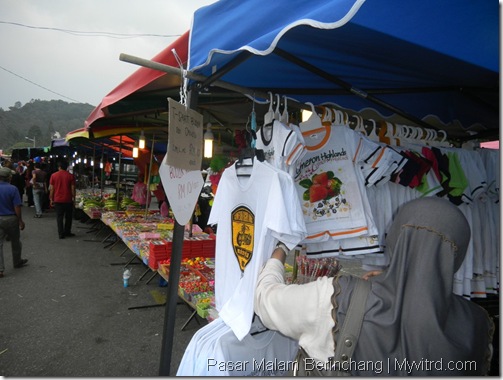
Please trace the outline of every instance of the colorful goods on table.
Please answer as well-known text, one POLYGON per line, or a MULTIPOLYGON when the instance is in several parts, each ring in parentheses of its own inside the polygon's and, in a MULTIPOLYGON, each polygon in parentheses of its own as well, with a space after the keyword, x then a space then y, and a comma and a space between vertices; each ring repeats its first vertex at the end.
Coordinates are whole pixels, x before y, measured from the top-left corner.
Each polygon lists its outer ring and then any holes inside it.
POLYGON ((112 210, 112 211, 121 210, 136 210, 141 211, 142 206, 122 193, 119 194, 119 200, 117 200, 116 193, 104 192, 98 192, 94 190, 80 190, 77 194, 77 206, 83 210, 91 219, 99 219, 103 211, 112 210))
MULTIPOLYGON (((214 263, 213 258, 205 257, 197 257, 193 258, 186 258, 182 260, 180 268, 180 274, 178 292, 179 296, 181 297, 192 306, 200 317, 212 320, 218 317, 218 313, 215 309, 214 294, 214 263)), ((158 270, 165 279, 169 279, 170 259, 158 261, 159 268, 158 270)))
MULTIPOLYGON (((191 236, 186 232, 184 239, 182 250, 182 259, 193 259, 200 256, 213 257, 215 256, 215 240, 209 234, 201 233, 191 236)), ((149 258, 149 266, 153 269, 158 269, 158 261, 167 259, 171 257, 172 249, 172 241, 166 240, 156 240, 150 241, 149 258)))

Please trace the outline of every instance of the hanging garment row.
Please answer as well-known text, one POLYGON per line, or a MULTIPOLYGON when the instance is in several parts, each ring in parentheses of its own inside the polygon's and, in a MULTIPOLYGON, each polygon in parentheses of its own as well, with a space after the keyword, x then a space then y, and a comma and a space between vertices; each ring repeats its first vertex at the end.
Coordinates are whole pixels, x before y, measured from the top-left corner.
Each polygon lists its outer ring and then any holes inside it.
POLYGON ((499 241, 497 206, 499 199, 499 178, 496 174, 498 162, 497 151, 485 150, 472 151, 449 147, 444 135, 439 142, 435 133, 418 127, 413 134, 404 126, 396 126, 386 123, 385 133, 374 131, 374 135, 390 137, 387 143, 348 126, 350 118, 339 111, 330 110, 320 117, 315 113, 299 126, 284 123, 276 119, 258 129, 256 146, 264 150, 266 160, 276 167, 289 173, 294 178, 306 223, 308 235, 304 242, 307 254, 316 257, 340 255, 346 257, 357 256, 368 270, 384 264, 385 231, 399 206, 409 200, 425 196, 445 197, 462 209, 472 227, 472 243, 464 265, 457 274, 456 293, 469 297, 483 297, 499 288, 497 281, 499 270, 498 248, 494 242, 499 241), (481 228, 479 218, 484 212, 490 217, 491 227, 481 228), (488 235, 482 240, 481 234, 488 235))
POLYGON ((320 128, 323 123, 333 124, 343 124, 365 135, 374 141, 379 141, 391 145, 395 145, 399 146, 405 143, 419 143, 431 146, 444 147, 453 146, 447 139, 447 133, 443 130, 439 130, 402 124, 394 123, 382 120, 377 122, 372 119, 365 119, 361 116, 357 114, 350 114, 327 105, 316 107, 311 103, 302 104, 295 100, 290 98, 269 92, 269 108, 263 118, 263 126, 271 126, 274 120, 280 121, 285 124, 289 124, 288 100, 297 107, 301 105, 310 109, 311 115, 308 121, 303 121, 308 124, 310 129, 320 128))
POLYGON ((263 366, 216 369, 217 362, 264 362, 271 358, 283 360, 293 357, 296 343, 271 330, 254 335, 254 331, 262 331, 253 319, 254 296, 260 270, 280 240, 289 250, 301 246, 312 257, 358 258, 366 266, 384 265, 385 233, 398 208, 407 201, 423 196, 441 196, 457 202, 471 224, 476 236, 483 230, 487 235, 472 238, 472 249, 456 274, 455 293, 471 297, 478 285, 494 290, 498 288, 497 279, 499 275, 498 239, 493 238, 499 233, 498 207, 499 197, 498 157, 488 150, 464 151, 460 149, 414 144, 395 146, 372 140, 366 135, 349 127, 348 120, 337 122, 325 120, 322 124, 302 123, 298 125, 285 123, 274 116, 257 131, 256 147, 246 152, 245 156, 224 170, 217 189, 208 224, 218 224, 215 265, 215 304, 220 318, 209 324, 194 336, 183 357, 177 374, 186 376, 210 373, 236 375, 281 375, 284 368, 275 368, 269 372, 263 366), (489 218, 494 230, 480 228, 482 214, 489 218), (252 154, 258 150, 264 150, 264 163, 252 154), (417 190, 423 183, 430 191, 425 192, 417 190), (238 175, 244 167, 248 170, 245 176, 238 175), (495 245, 474 248, 485 243, 495 245), (477 177, 471 175, 472 171, 477 171, 477 177))

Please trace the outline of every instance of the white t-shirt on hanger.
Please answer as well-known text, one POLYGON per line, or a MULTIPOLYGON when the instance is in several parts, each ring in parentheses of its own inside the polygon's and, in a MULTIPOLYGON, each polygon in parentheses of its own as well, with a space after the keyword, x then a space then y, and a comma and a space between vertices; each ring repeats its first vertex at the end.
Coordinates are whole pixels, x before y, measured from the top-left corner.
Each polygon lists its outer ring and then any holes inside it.
POLYGON ((397 153, 382 146, 345 126, 324 126, 311 132, 307 130, 303 132, 306 143, 306 153, 298 165, 294 178, 300 199, 308 233, 305 243, 324 242, 330 239, 343 239, 365 235, 369 236, 376 233, 370 207, 365 192, 365 180, 370 185, 379 180, 386 174, 386 167, 390 170, 395 170, 397 165, 389 166, 395 161, 387 155, 397 153), (370 168, 376 170, 366 170, 366 178, 361 170, 370 168))
POLYGON ((295 131, 292 127, 285 125, 278 120, 274 120, 272 125, 262 126, 257 133, 256 148, 264 151, 265 160, 278 169, 288 172, 291 166, 295 166, 296 162, 304 155, 304 142, 301 135, 295 131))
POLYGON ((204 326, 194 334, 185 350, 184 354, 177 370, 177 376, 202 376, 206 375, 208 371, 207 364, 207 358, 211 357, 213 351, 214 343, 219 337, 229 331, 230 329, 219 317, 217 319, 204 326))
POLYGON ((221 336, 216 343, 214 349, 207 376, 284 376, 292 367, 292 362, 298 350, 298 345, 297 341, 287 337, 276 331, 268 330, 259 333, 253 336, 249 334, 244 337, 240 342, 232 332, 227 333, 221 336))
POLYGON ((208 222, 208 224, 217 224, 215 268, 215 303, 220 317, 232 328, 238 339, 242 339, 249 331, 253 315, 253 300, 257 278, 263 265, 269 258, 279 239, 291 249, 306 237, 306 229, 293 181, 288 174, 280 172, 269 164, 255 159, 250 176, 237 176, 235 164, 226 169, 221 177, 208 222))

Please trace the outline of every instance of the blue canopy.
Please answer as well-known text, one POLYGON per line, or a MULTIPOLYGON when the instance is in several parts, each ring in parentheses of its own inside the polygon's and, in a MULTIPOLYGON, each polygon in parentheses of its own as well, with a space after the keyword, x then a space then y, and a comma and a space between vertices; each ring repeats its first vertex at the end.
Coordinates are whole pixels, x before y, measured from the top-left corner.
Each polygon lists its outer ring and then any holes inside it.
POLYGON ((289 96, 303 102, 323 103, 328 102, 359 112, 371 107, 384 117, 401 112, 411 120, 437 122, 452 136, 467 137, 466 130, 478 132, 478 136, 490 135, 497 136, 499 132, 499 3, 494 0, 348 0, 249 0, 243 1, 222 0, 195 11, 189 43, 189 70, 209 77, 208 83, 217 79, 257 90, 270 91, 289 96))

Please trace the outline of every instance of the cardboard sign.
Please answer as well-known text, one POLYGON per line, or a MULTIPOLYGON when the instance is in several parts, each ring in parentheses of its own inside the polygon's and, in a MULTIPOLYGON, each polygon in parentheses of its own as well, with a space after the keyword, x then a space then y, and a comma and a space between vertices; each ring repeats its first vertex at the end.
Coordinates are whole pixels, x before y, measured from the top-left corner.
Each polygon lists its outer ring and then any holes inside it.
POLYGON ((166 154, 160 167, 159 172, 163 186, 171 208, 177 221, 181 225, 186 225, 190 220, 193 214, 199 195, 204 184, 204 180, 200 170, 189 171, 169 165, 167 161, 168 154, 166 154))
POLYGON ((168 159, 169 165, 189 171, 196 170, 200 170, 202 161, 203 118, 203 116, 197 112, 186 107, 173 99, 168 98, 169 112, 168 159))

